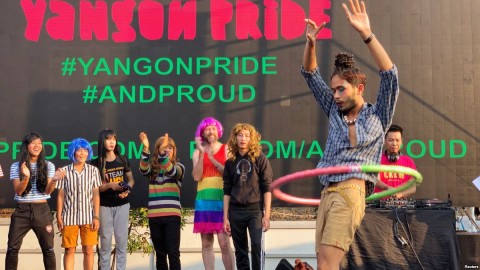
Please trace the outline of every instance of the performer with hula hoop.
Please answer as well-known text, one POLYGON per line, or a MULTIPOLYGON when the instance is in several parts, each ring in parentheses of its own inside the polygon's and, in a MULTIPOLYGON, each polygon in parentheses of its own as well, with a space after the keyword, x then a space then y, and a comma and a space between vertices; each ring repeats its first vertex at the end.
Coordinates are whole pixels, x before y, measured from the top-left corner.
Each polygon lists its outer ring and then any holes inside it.
MULTIPOLYGON (((371 30, 369 21, 364 2, 356 0, 350 0, 350 9, 342 3, 348 22, 357 31, 370 51, 373 58, 378 67, 381 80, 375 104, 365 103, 363 96, 366 85, 366 75, 356 67, 352 54, 346 53, 340 53, 336 55, 334 71, 330 79, 331 88, 327 85, 321 77, 317 64, 315 52, 317 35, 326 23, 317 24, 311 20, 306 19, 307 28, 306 33, 307 39, 304 52, 302 73, 315 98, 329 119, 329 131, 324 155, 317 167, 321 169, 337 166, 367 165, 379 164, 384 136, 392 121, 394 111, 399 92, 397 69, 380 43, 371 30)), ((321 173, 320 182, 324 185, 318 210, 316 230, 316 242, 317 264, 318 269, 339 269, 341 261, 353 240, 354 235, 365 213, 365 197, 371 193, 377 179, 377 174, 365 169, 340 171, 328 175, 321 173)))

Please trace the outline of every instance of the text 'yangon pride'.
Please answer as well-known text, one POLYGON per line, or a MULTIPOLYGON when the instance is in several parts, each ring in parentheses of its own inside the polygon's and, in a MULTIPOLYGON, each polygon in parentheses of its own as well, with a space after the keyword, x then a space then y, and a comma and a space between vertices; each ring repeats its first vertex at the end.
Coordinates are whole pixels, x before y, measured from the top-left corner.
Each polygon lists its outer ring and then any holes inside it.
MULTIPOLYGON (((306 26, 303 19, 308 18, 318 22, 330 22, 330 17, 324 13, 331 8, 331 0, 308 0, 308 6, 304 7, 292 0, 265 0, 258 3, 247 0, 237 0, 232 2, 225 0, 209 0, 209 8, 205 11, 200 12, 198 6, 201 2, 194 0, 172 0, 166 4, 152 0, 122 0, 112 1, 98 0, 94 1, 81 0, 75 5, 59 0, 20 0, 20 4, 26 19, 25 38, 33 42, 38 42, 43 31, 53 40, 69 41, 78 40, 88 41, 95 40, 99 41, 130 42, 136 41, 139 36, 147 40, 196 40, 198 32, 203 33, 209 32, 204 30, 198 31, 196 27, 205 27, 199 23, 199 16, 209 16, 201 19, 210 27, 210 35, 213 40, 220 41, 234 38, 238 40, 255 39, 277 40, 281 39, 290 40, 303 37, 306 26)), ((319 33, 318 39, 331 39, 331 30, 326 28, 319 33)))

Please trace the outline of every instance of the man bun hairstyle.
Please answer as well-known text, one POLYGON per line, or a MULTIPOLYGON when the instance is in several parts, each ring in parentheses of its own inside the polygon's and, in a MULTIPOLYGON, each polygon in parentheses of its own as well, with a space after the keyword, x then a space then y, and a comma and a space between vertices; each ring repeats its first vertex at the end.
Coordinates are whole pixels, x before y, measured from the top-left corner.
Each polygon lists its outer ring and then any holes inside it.
POLYGON ((345 80, 349 83, 354 86, 358 86, 360 84, 366 85, 366 77, 364 73, 360 71, 360 69, 356 66, 353 54, 346 52, 341 52, 336 54, 335 59, 334 66, 334 70, 332 74, 331 79, 337 75, 341 78, 345 80))
POLYGON ((340 71, 351 69, 355 68, 355 62, 353 54, 345 52, 341 52, 343 53, 337 53, 335 57, 334 69, 340 71))

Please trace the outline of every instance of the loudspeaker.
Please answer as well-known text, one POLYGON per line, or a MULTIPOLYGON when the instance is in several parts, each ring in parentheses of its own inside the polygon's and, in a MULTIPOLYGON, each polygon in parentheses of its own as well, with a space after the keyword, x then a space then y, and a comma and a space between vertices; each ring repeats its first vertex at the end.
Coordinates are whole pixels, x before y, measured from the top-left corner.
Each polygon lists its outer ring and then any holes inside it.
POLYGON ((279 263, 275 269, 276 270, 294 270, 294 266, 289 263, 285 258, 282 258, 279 263))
POLYGON ((457 233, 457 237, 459 246, 460 260, 460 266, 462 269, 473 268, 477 268, 480 264, 480 234, 468 233, 457 233))

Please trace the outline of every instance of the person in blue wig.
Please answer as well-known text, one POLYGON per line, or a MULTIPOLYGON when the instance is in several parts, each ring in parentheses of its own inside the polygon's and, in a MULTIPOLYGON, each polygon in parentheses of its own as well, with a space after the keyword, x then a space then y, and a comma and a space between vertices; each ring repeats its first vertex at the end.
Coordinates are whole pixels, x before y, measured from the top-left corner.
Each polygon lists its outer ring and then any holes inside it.
POLYGON ((100 220, 99 216, 100 206, 99 188, 101 185, 101 180, 98 168, 86 163, 91 159, 93 154, 91 146, 87 140, 80 138, 75 138, 70 144, 68 148, 68 156, 72 163, 62 168, 63 174, 61 180, 57 182, 58 195, 57 200, 57 218, 58 228, 62 233, 62 245, 65 249, 63 261, 65 270, 74 270, 74 257, 78 238, 78 234, 80 234, 83 255, 83 265, 84 269, 92 270, 94 263, 94 247, 97 243, 98 234, 98 230, 100 226, 100 220))

